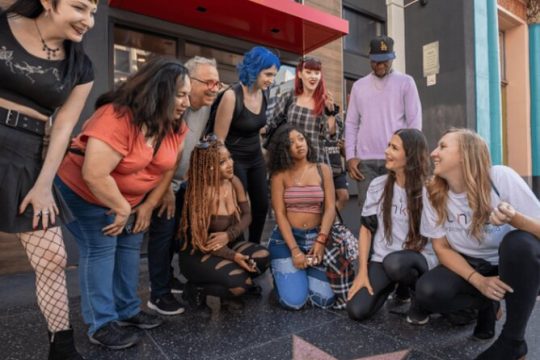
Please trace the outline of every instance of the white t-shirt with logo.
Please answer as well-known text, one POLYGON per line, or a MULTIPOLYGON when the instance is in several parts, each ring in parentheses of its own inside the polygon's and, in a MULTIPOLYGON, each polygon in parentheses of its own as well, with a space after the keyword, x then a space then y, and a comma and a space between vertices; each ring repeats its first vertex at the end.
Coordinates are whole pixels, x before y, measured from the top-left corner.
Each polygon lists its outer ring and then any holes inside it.
MULTIPOLYGON (((384 232, 384 226, 382 210, 382 196, 388 175, 383 175, 376 178, 371 182, 366 195, 366 200, 363 207, 362 216, 368 216, 377 215, 378 225, 372 243, 373 253, 371 257, 371 261, 381 262, 389 254, 398 251, 404 250, 404 244, 408 235, 409 219, 407 205, 407 197, 405 189, 394 183, 393 189, 392 208, 391 214, 392 218, 392 242, 387 241, 384 232)), ((438 260, 432 248, 430 239, 421 253, 425 257, 430 269, 438 265, 438 260)))
MULTIPOLYGON (((470 234, 469 230, 472 220, 472 211, 469 206, 466 193, 457 194, 449 190, 447 204, 447 219, 442 225, 437 225, 438 216, 431 204, 426 191, 423 195, 423 209, 421 227, 421 234, 427 237, 436 238, 446 237, 451 247, 459 253, 472 257, 484 259, 494 265, 498 265, 499 260, 498 249, 503 237, 514 228, 508 224, 497 226, 490 224, 486 224, 483 231, 484 237, 480 242, 470 234)), ((513 169, 500 165, 491 167, 490 174, 493 185, 491 192, 491 205, 493 209, 502 201, 509 203, 519 212, 532 218, 540 218, 540 203, 532 191, 520 176, 513 169)))

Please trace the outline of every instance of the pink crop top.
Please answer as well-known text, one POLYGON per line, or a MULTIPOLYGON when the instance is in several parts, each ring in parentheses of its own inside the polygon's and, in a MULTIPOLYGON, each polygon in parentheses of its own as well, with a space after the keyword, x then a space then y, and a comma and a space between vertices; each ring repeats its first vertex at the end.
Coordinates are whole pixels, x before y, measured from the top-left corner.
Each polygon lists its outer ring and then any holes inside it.
POLYGON ((309 185, 307 186, 291 186, 286 188, 284 194, 284 200, 286 208, 288 212, 321 214, 324 200, 324 189, 319 185, 309 185))

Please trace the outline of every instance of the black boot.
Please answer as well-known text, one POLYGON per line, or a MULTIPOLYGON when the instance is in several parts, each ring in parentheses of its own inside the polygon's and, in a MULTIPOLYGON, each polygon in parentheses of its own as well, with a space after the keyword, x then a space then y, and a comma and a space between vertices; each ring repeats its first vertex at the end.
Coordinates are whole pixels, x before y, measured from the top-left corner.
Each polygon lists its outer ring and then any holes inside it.
POLYGON ((183 301, 188 305, 190 310, 200 312, 204 317, 209 317, 211 313, 211 310, 206 303, 206 296, 203 292, 202 288, 193 284, 194 283, 187 282, 185 286, 182 296, 183 301))
POLYGON ((507 339, 501 335, 492 345, 478 356, 475 360, 520 360, 524 359, 528 351, 526 342, 523 340, 520 341, 518 340, 507 339))
POLYGON ((502 311, 501 307, 500 302, 496 301, 489 301, 489 303, 483 308, 478 311, 477 323, 473 332, 473 336, 478 339, 484 340, 493 338, 495 334, 495 327, 496 321, 502 317, 502 311))
POLYGON ((49 332, 49 342, 50 346, 48 360, 85 360, 77 351, 74 345, 73 333, 73 329, 69 329, 53 333, 49 332))

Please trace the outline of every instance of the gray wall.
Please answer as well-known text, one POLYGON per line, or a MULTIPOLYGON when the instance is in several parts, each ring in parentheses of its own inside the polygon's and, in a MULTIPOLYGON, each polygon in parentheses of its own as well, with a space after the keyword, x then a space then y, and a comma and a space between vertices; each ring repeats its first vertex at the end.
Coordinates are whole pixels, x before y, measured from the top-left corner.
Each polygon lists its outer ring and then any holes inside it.
POLYGON ((474 39, 473 16, 473 2, 469 0, 430 0, 425 7, 417 3, 405 9, 406 61, 407 73, 415 78, 422 103, 423 113, 423 128, 432 149, 444 130, 452 126, 476 129, 474 74, 474 39), (436 85, 428 87, 423 76, 423 69, 422 46, 435 41, 439 41, 439 52, 440 72, 437 76, 437 81, 436 85))

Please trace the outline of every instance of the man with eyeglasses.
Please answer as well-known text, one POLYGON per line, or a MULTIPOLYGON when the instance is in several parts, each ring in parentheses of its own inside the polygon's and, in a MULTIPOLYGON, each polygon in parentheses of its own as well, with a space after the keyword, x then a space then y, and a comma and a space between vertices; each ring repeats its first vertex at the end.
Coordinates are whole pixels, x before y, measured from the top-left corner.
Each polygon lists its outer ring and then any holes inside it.
POLYGON ((151 309, 163 315, 176 315, 184 312, 184 307, 173 294, 183 293, 183 284, 175 277, 171 263, 174 253, 178 251, 178 242, 175 237, 179 225, 186 185, 185 179, 191 154, 206 126, 210 113, 210 108, 222 86, 219 77, 216 60, 195 56, 187 61, 185 65, 189 72, 191 80, 190 107, 183 116, 188 128, 188 133, 185 137, 183 151, 179 165, 169 191, 163 198, 161 206, 154 212, 149 230, 148 261, 151 293, 147 305, 151 309))

